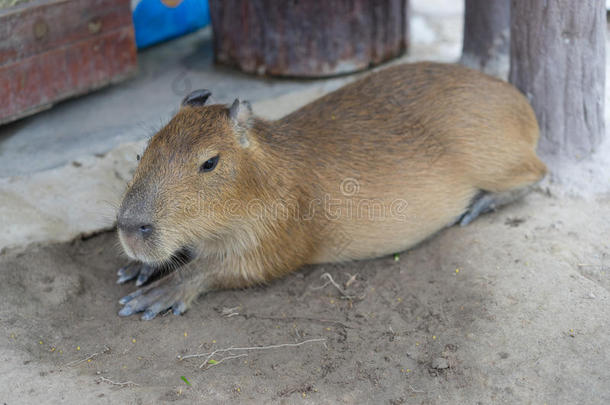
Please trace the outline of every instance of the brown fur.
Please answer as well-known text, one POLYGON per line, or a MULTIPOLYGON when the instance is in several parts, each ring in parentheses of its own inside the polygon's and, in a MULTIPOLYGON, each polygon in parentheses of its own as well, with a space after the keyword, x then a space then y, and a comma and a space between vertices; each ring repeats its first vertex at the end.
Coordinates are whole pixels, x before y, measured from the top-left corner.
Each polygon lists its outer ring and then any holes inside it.
POLYGON ((245 111, 237 121, 231 120, 226 106, 183 107, 169 123, 151 139, 127 193, 122 208, 146 212, 156 229, 150 241, 125 248, 134 259, 160 264, 185 245, 197 250, 198 257, 191 265, 192 278, 199 280, 187 295, 188 302, 200 292, 214 288, 243 287, 270 280, 290 272, 305 264, 368 258, 405 250, 441 229, 454 223, 468 208, 477 192, 502 192, 525 187, 541 179, 547 170, 535 153, 538 136, 537 121, 526 99, 512 85, 460 66, 428 63, 393 66, 332 92, 280 120, 272 122, 249 116, 245 111), (217 168, 210 173, 199 173, 199 166, 214 155, 221 155, 217 168))

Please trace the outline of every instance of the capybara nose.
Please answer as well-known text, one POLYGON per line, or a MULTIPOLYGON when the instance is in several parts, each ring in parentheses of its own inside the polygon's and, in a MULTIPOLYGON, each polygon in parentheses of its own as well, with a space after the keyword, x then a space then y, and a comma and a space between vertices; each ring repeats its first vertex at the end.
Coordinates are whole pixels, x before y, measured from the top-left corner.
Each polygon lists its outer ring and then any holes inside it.
POLYGON ((131 221, 119 218, 117 225, 119 229, 126 234, 132 235, 144 239, 148 238, 153 233, 154 229, 153 225, 139 222, 131 221))
POLYGON ((152 234, 153 230, 153 226, 149 224, 144 224, 146 225, 140 225, 138 229, 143 238, 146 238, 152 234))

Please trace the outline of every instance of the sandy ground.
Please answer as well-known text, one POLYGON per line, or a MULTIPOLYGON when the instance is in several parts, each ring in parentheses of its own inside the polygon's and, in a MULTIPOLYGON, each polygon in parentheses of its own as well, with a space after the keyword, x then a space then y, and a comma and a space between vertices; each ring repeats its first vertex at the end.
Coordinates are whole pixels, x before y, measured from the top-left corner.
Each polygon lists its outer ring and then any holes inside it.
MULTIPOLYGON (((115 285, 116 270, 125 263, 113 232, 72 240, 75 235, 108 226, 108 203, 102 213, 99 203, 119 193, 132 168, 139 143, 116 146, 115 142, 140 139, 143 129, 134 129, 141 117, 129 109, 118 116, 116 127, 86 131, 96 150, 77 144, 30 164, 25 157, 1 164, 24 176, 0 178, 0 358, 0 404, 61 403, 71 404, 196 402, 453 404, 457 403, 610 404, 610 142, 594 158, 565 169, 571 176, 556 177, 520 202, 480 218, 468 227, 447 229, 411 251, 370 261, 308 267, 267 286, 240 291, 219 291, 200 298, 183 317, 168 315, 150 322, 118 317, 118 300, 136 287, 115 285), (285 344, 289 346, 215 354, 216 363, 199 368, 205 358, 177 358, 232 347, 257 347, 285 344), (325 272, 347 290, 348 300, 326 279, 325 272), (74 179, 71 192, 58 194, 65 179, 74 179), (112 141, 103 141, 108 133, 122 134, 112 141)), ((156 81, 151 78, 69 102, 33 118, 4 127, 0 149, 11 157, 33 138, 66 129, 63 146, 86 127, 65 120, 69 116, 90 118, 90 111, 99 111, 101 127, 114 110, 110 104, 166 87, 176 72, 172 70, 156 81)), ((449 0, 414 0, 412 54, 405 60, 426 59, 455 60, 459 54, 461 2, 449 0)), ((243 75, 235 75, 254 97, 256 113, 284 113, 327 91, 347 77, 322 84, 250 84, 243 75)), ((178 94, 167 93, 149 113, 156 116, 170 110, 178 94)), ((226 80, 218 85, 227 98, 236 86, 226 80)), ((232 76, 212 69, 210 77, 232 76)), ((208 75, 189 69, 194 79, 208 75)), ((194 38, 185 38, 182 46, 189 48, 194 38)))
MULTIPOLYGON (((168 315, 150 322, 116 316, 119 298, 134 289, 132 285, 115 286, 115 270, 125 262, 119 257, 114 234, 108 233, 68 243, 5 251, 0 260, 0 289, 4 304, 0 310, 2 371, 0 401, 8 404, 64 401, 71 403, 150 403, 169 401, 240 401, 254 403, 450 403, 576 403, 599 404, 610 402, 610 263, 608 241, 610 237, 610 196, 591 201, 557 198, 540 189, 519 203, 482 217, 466 228, 451 227, 408 253, 369 261, 306 268, 269 286, 239 291, 220 291, 201 297, 184 317, 168 315), (233 355, 248 354, 200 369, 203 359, 178 357, 231 347, 249 347, 301 342, 311 339, 325 339, 296 346, 254 351, 232 351, 233 355), (355 298, 342 300, 341 293, 321 276, 328 272, 342 286, 355 275, 346 292, 355 298)), ((226 354, 218 354, 212 358, 220 362, 226 354)))

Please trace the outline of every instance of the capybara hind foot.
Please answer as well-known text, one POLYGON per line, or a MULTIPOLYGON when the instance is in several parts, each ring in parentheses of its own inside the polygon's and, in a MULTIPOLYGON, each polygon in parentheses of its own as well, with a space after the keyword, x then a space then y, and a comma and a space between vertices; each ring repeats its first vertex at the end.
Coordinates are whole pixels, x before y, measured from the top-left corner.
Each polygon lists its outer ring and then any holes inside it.
POLYGON ((469 208, 459 221, 460 226, 466 226, 480 215, 488 212, 493 211, 502 206, 510 203, 522 197, 532 189, 532 186, 525 187, 513 190, 496 193, 482 192, 477 195, 469 208))
POLYGON ((481 193, 476 197, 474 201, 471 205, 468 210, 462 217, 460 221, 460 226, 465 226, 469 224, 480 215, 485 213, 491 211, 495 210, 495 200, 492 194, 488 193, 481 193))
POLYGON ((143 312, 141 319, 146 320, 152 319, 157 315, 170 309, 176 315, 183 314, 188 308, 193 299, 202 292, 201 283, 195 278, 185 277, 181 268, 173 273, 146 286, 120 299, 119 303, 125 306, 117 313, 121 316, 129 316, 136 313, 143 312))
POLYGON ((137 278, 136 282, 136 286, 140 286, 146 283, 155 272, 156 270, 154 267, 138 261, 132 261, 117 271, 117 276, 118 274, 117 284, 122 284, 126 282, 137 278))

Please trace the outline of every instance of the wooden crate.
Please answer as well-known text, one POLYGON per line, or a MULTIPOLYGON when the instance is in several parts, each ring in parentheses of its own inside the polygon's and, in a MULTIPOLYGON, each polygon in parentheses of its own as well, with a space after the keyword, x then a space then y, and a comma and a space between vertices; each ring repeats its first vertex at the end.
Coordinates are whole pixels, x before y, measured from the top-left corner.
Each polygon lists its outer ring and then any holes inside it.
POLYGON ((18 119, 50 107, 56 102, 77 95, 84 94, 101 87, 124 79, 135 72, 137 67, 136 51, 129 0, 37 0, 0 10, 0 124, 18 119))

